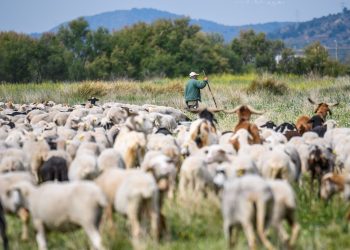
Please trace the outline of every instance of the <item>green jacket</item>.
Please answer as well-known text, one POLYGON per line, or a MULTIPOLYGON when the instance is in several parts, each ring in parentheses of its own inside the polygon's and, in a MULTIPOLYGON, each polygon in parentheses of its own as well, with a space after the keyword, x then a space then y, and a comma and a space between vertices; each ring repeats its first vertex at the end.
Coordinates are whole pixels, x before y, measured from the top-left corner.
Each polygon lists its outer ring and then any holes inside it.
POLYGON ((197 101, 195 100, 201 101, 201 98, 200 89, 202 89, 207 85, 208 81, 201 81, 194 79, 190 79, 187 83, 185 89, 184 98, 185 96, 185 101, 197 101))

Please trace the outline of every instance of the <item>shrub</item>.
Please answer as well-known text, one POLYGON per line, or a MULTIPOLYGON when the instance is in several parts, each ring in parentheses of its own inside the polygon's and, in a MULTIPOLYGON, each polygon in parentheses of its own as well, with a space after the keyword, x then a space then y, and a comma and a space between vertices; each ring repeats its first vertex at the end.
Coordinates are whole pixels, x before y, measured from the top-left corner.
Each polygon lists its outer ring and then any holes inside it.
POLYGON ((289 89, 287 85, 285 83, 279 82, 275 79, 271 78, 267 78, 265 79, 256 79, 252 81, 247 90, 248 93, 253 93, 259 91, 265 91, 274 95, 283 95, 287 93, 289 89))

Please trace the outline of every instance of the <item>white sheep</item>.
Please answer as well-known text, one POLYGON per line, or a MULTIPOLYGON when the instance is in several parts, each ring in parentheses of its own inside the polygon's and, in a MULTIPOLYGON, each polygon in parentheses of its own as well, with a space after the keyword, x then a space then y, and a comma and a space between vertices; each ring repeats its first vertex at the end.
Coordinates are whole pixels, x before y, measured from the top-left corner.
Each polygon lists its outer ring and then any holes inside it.
POLYGON ((278 148, 275 148, 271 151, 267 151, 263 159, 262 157, 260 160, 261 161, 259 164, 261 167, 261 173, 264 178, 279 179, 283 179, 288 181, 291 182, 295 180, 296 172, 295 168, 292 164, 290 157, 282 150, 278 148))
POLYGON ((137 241, 141 235, 141 226, 138 214, 143 210, 149 213, 151 224, 151 233, 154 238, 158 240, 160 234, 159 229, 159 194, 157 184, 154 178, 151 174, 140 171, 136 171, 133 173, 128 175, 121 183, 116 193, 114 201, 114 206, 117 212, 127 216, 128 219, 131 226, 131 232, 133 240, 137 241))
POLYGON ((273 193, 274 199, 274 206, 272 215, 271 224, 277 231, 282 242, 287 243, 289 247, 293 247, 296 241, 300 227, 296 220, 295 216, 296 210, 296 198, 293 189, 289 183, 285 181, 281 180, 268 180, 267 182, 271 189, 273 193), (289 236, 283 225, 283 220, 286 220, 291 229, 291 236, 289 236))
POLYGON ((28 240, 29 236, 28 223, 29 225, 29 214, 27 210, 22 208, 17 211, 17 209, 14 205, 12 199, 7 194, 11 187, 17 183, 25 181, 34 184, 35 180, 31 174, 27 172, 9 172, 11 173, 0 174, 0 198, 3 206, 5 210, 5 212, 16 213, 19 217, 22 223, 22 229, 21 240, 28 240))
POLYGON ((111 148, 103 151, 102 152, 99 156, 97 160, 97 163, 99 171, 101 171, 101 172, 113 167, 117 167, 123 169, 125 169, 125 164, 123 159, 121 155, 115 149, 111 148))
POLYGON ((134 167, 139 166, 143 159, 145 151, 146 143, 146 138, 144 133, 122 129, 116 139, 114 143, 114 147, 113 148, 121 154, 125 163, 127 169, 134 167))
POLYGON ((240 178, 233 179, 225 182, 222 197, 222 210, 224 234, 229 247, 233 247, 236 242, 236 235, 237 226, 242 226, 243 230, 248 241, 249 249, 256 249, 256 243, 254 230, 255 220, 252 218, 256 218, 256 226, 259 237, 264 245, 268 249, 274 249, 272 245, 267 238, 265 232, 265 221, 268 215, 272 213, 273 204, 273 194, 271 189, 265 180, 256 175, 247 175, 240 178))
POLYGON ((12 187, 11 197, 20 197, 16 202, 16 198, 13 199, 18 207, 23 207, 29 209, 36 232, 36 238, 39 250, 43 250, 47 249, 45 234, 45 229, 48 228, 58 230, 74 229, 76 225, 82 227, 89 238, 94 248, 99 250, 104 249, 102 245, 102 240, 98 228, 101 218, 102 210, 107 204, 106 198, 101 190, 93 182, 82 182, 78 182, 70 183, 69 182, 63 183, 48 182, 37 187, 29 183, 23 182, 17 184, 12 187))

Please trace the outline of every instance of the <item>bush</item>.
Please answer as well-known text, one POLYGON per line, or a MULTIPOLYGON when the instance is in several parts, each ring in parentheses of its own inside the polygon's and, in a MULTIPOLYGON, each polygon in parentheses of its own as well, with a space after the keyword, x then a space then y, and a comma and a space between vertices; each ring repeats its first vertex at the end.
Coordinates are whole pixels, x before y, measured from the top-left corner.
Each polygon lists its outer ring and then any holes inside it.
POLYGON ((271 78, 268 78, 264 79, 256 79, 252 81, 247 90, 248 93, 254 93, 258 91, 265 91, 274 95, 283 95, 287 93, 289 89, 288 90, 288 86, 285 83, 279 82, 275 79, 271 78))

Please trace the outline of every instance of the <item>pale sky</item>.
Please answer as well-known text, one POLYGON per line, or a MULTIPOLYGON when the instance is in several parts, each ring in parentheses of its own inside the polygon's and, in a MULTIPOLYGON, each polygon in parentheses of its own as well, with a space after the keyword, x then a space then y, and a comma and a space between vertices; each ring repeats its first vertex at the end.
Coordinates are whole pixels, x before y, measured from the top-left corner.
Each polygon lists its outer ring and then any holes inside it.
POLYGON ((340 12, 344 6, 350 9, 350 0, 213 0, 116 0, 0 0, 0 31, 7 31, 12 30, 27 33, 47 31, 63 22, 72 20, 81 16, 95 15, 104 12, 118 10, 125 10, 133 8, 152 8, 197 18, 205 19, 223 24, 232 25, 255 24, 276 21, 304 21, 330 14, 340 12))

